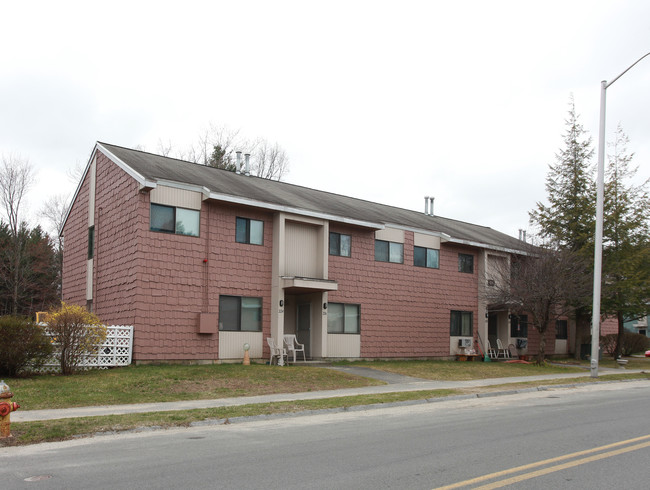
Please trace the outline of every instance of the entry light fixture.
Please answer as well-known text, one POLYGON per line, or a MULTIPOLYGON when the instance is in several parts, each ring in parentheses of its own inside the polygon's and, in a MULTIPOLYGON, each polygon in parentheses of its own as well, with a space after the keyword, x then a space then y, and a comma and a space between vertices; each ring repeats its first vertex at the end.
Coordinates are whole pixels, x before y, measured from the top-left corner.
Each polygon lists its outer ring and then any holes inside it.
POLYGON ((323 302, 323 309, 326 310, 328 305, 326 301, 324 304, 323 302))
POLYGON ((284 306, 284 301, 281 299, 279 302, 279 306, 282 307, 284 306))

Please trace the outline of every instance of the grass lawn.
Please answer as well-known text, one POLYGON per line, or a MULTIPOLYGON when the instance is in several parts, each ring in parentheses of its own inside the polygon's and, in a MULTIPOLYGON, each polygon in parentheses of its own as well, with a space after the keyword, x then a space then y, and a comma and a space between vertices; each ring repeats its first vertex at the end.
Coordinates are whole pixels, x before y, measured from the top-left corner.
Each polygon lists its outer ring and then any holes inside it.
MULTIPOLYGON (((159 366, 134 366, 109 370, 91 371, 68 377, 48 375, 25 379, 6 379, 22 409, 59 408, 78 406, 215 398, 355 387, 384 384, 379 381, 363 378, 324 368, 292 366, 282 368, 263 365, 224 364, 204 366, 163 365, 159 366)), ((119 431, 152 426, 164 427, 185 426, 198 421, 246 416, 294 412, 411 400, 419 400, 456 394, 507 390, 540 385, 593 382, 614 379, 650 379, 648 375, 626 373, 622 370, 615 374, 595 379, 587 377, 528 383, 505 383, 497 386, 456 390, 437 390, 330 398, 326 399, 258 404, 177 412, 163 412, 17 423, 12 424, 12 438, 0 445, 18 445, 61 440, 108 431, 119 431)), ((584 368, 573 366, 542 366, 500 363, 432 361, 378 361, 370 362, 340 363, 378 369, 421 378, 439 380, 461 380, 574 372, 585 372, 584 368)), ((650 369, 650 360, 633 358, 627 366, 632 369, 650 369)), ((608 362, 604 361, 601 366, 606 367, 608 362)))
POLYGON ((91 370, 71 376, 45 375, 28 378, 9 378, 5 380, 15 395, 13 399, 25 410, 86 406, 220 398, 347 388, 384 384, 383 382, 322 368, 295 366, 280 367, 257 364, 246 366, 239 364, 222 364, 218 365, 155 365, 131 366, 106 370, 91 370))

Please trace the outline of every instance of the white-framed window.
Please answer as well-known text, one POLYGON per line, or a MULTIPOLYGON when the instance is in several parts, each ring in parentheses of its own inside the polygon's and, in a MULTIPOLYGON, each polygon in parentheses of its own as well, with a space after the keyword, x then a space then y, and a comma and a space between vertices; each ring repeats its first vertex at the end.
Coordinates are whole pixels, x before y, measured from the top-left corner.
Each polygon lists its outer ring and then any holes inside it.
POLYGON ((200 212, 197 210, 188 209, 177 207, 151 203, 150 212, 150 229, 151 231, 192 236, 199 236, 200 212))
POLYGON ((375 240, 375 260, 381 262, 404 263, 403 243, 390 242, 383 240, 375 240))
POLYGON ((334 232, 330 232, 329 237, 329 255, 349 257, 351 256, 351 236, 349 235, 334 232))
POLYGON ((456 311, 452 310, 450 317, 450 336, 454 336, 473 337, 473 312, 469 311, 456 311))
POLYGON ((360 334, 360 305, 356 304, 328 303, 328 333, 333 334, 360 334))
POLYGON ((263 221, 237 217, 236 220, 236 242, 241 243, 259 245, 263 245, 264 224, 263 221))
POLYGON ((219 330, 224 331, 262 331, 262 298, 220 295, 219 300, 219 330))
POLYGON ((514 338, 528 338, 528 319, 527 315, 516 315, 512 314, 511 317, 511 329, 510 336, 514 338))
POLYGON ((414 266, 430 268, 439 268, 439 250, 416 246, 414 246, 414 266))

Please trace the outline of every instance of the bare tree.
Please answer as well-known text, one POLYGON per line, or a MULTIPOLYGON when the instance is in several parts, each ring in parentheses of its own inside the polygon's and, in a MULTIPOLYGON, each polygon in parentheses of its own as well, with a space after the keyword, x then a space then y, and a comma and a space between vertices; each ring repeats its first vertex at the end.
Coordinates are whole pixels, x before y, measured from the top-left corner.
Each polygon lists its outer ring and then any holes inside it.
POLYGON ((288 172, 289 166, 289 160, 285 150, 280 147, 278 143, 271 144, 267 140, 259 139, 252 154, 253 163, 252 164, 252 170, 255 175, 262 178, 273 180, 282 180, 282 177, 288 172))
POLYGON ((3 154, 0 170, 0 203, 7 219, 10 242, 8 249, 10 255, 8 262, 10 266, 7 281, 10 285, 12 300, 12 312, 15 316, 18 312, 18 303, 21 287, 23 269, 22 264, 25 253, 27 239, 26 224, 22 221, 20 212, 24 197, 33 183, 35 178, 33 168, 27 159, 11 155, 6 158, 3 154))
POLYGON ((585 262, 575 253, 568 250, 555 251, 549 248, 531 246, 525 255, 513 256, 511 262, 504 261, 493 271, 494 277, 485 293, 488 303, 503 305, 516 315, 528 315, 528 324, 537 330, 540 336, 539 350, 537 356, 537 363, 543 363, 545 358, 546 333, 549 328, 554 328, 557 320, 571 314, 578 308, 585 305, 589 300, 591 281, 585 262))
POLYGON ((50 236, 56 235, 56 268, 58 288, 60 294, 62 291, 62 278, 63 244, 62 228, 70 205, 70 195, 57 194, 49 198, 44 204, 40 212, 40 216, 45 220, 48 226, 50 236))

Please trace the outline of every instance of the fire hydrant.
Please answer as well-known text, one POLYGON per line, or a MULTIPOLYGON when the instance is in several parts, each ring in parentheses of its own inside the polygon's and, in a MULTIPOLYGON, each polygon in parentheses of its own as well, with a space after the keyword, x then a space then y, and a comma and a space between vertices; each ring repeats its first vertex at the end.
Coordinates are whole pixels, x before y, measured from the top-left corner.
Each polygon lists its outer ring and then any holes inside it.
POLYGON ((0 381, 0 439, 11 437, 10 428, 10 413, 17 410, 21 406, 15 402, 10 402, 13 395, 8 386, 4 381, 0 381))

